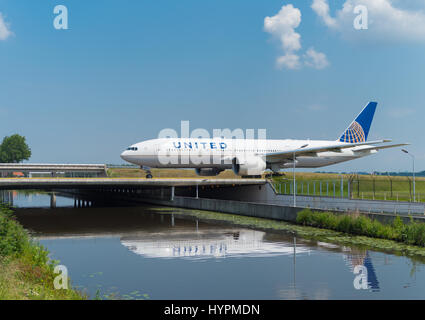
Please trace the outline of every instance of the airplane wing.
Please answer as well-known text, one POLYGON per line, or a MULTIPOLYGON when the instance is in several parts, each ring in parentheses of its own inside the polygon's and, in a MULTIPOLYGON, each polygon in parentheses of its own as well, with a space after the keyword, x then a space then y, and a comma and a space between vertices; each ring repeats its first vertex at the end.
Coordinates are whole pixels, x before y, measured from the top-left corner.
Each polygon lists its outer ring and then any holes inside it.
MULTIPOLYGON (((317 147, 308 147, 308 145, 303 148, 289 150, 282 152, 270 153, 266 154, 266 161, 271 162, 278 162, 286 160, 292 160, 294 156, 317 156, 317 153, 322 152, 341 152, 342 149, 353 148, 359 146, 365 145, 373 149, 381 148, 380 147, 370 146, 372 144, 377 144, 391 142, 391 140, 379 140, 375 141, 370 141, 355 143, 338 143, 317 147)), ((399 145, 393 145, 394 147, 399 145)), ((389 146, 383 146, 386 147, 391 147, 389 146)), ((364 151, 365 149, 361 150, 364 151)))
POLYGON ((409 143, 405 143, 401 144, 396 144, 380 146, 367 146, 353 149, 354 152, 360 152, 367 151, 384 149, 398 147, 410 145, 409 143))

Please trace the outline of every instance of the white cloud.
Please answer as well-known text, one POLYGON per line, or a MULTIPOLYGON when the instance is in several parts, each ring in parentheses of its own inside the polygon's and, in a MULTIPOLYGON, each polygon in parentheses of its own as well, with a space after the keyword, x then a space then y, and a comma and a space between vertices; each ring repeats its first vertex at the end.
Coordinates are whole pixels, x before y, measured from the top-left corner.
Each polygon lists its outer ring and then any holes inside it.
POLYGON ((369 40, 377 40, 418 41, 425 42, 425 3, 423 0, 421 5, 417 4, 413 7, 408 8, 403 6, 405 2, 390 0, 346 0, 341 8, 337 10, 334 17, 330 16, 329 0, 313 0, 311 7, 327 26, 342 33, 345 37, 369 40), (368 10, 368 29, 360 31, 355 29, 353 25, 354 18, 358 15, 354 13, 354 8, 360 5, 365 6, 368 10))
POLYGON ((312 48, 310 48, 306 53, 304 56, 306 65, 312 67, 316 69, 323 69, 329 66, 329 63, 325 54, 316 51, 312 48))
POLYGON ((302 49, 301 40, 301 35, 294 30, 299 27, 301 20, 301 11, 293 6, 292 3, 281 7, 280 11, 276 15, 264 18, 264 30, 272 35, 279 40, 284 54, 276 59, 276 64, 279 69, 283 68, 292 69, 300 69, 303 64, 320 70, 328 65, 326 57, 323 53, 313 52, 308 53, 311 49, 302 57, 309 59, 302 63, 301 58, 297 52, 302 49))
POLYGON ((329 5, 327 0, 313 0, 313 2, 311 6, 314 11, 322 18, 326 25, 330 26, 334 26, 336 24, 336 20, 330 16, 330 10, 329 5))
POLYGON ((295 54, 288 53, 283 56, 278 57, 276 62, 279 69, 285 67, 289 69, 298 69, 301 67, 300 58, 299 56, 295 54))
POLYGON ((0 40, 6 40, 12 33, 9 29, 9 24, 5 22, 3 16, 1 12, 0 13, 0 40))
POLYGON ((266 17, 264 20, 264 30, 270 33, 278 38, 281 42, 283 50, 290 52, 299 50, 301 47, 300 38, 301 38, 300 34, 296 33, 295 30, 301 23, 301 12, 298 8, 294 8, 292 4, 287 5, 282 7, 278 13, 274 16, 270 17, 266 17))

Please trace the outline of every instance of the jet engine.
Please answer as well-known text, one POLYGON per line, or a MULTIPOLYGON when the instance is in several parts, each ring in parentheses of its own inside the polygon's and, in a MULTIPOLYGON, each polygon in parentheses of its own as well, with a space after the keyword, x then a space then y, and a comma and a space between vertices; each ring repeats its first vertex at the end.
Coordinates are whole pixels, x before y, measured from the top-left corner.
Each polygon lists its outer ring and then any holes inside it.
POLYGON ((263 158, 256 156, 252 156, 250 157, 235 157, 232 161, 232 168, 234 173, 241 176, 260 176, 266 169, 267 165, 263 158))

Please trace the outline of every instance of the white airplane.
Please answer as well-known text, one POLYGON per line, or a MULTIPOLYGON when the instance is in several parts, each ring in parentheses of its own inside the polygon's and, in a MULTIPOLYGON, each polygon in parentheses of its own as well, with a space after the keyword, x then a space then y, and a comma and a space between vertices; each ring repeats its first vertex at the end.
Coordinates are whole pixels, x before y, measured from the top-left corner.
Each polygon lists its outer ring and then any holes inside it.
POLYGON ((327 166, 375 154, 378 150, 403 146, 408 144, 386 144, 392 140, 367 141, 369 131, 377 105, 377 102, 370 102, 336 141, 310 140, 300 140, 286 139, 282 140, 254 139, 230 139, 218 138, 208 139, 186 138, 171 138, 147 140, 130 146, 121 154, 121 158, 128 162, 138 165, 147 172, 146 178, 153 178, 149 168, 194 168, 199 176, 215 176, 226 169, 233 169, 234 173, 241 176, 259 176, 268 169, 277 172, 285 168, 295 167, 300 168, 315 168, 327 166))

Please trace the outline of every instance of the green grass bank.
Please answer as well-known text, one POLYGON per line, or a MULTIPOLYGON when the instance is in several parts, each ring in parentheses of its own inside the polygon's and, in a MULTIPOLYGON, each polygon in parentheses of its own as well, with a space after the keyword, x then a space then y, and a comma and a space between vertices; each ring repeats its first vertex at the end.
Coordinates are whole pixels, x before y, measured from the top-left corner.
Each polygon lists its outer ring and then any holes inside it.
POLYGON ((12 210, 4 204, 0 204, 0 300, 79 300, 87 298, 83 294, 71 288, 70 282, 67 289, 54 289, 54 278, 59 275, 54 273, 54 269, 57 263, 48 257, 48 251, 40 245, 32 240, 27 232, 15 219, 12 210))
POLYGON ((377 221, 358 214, 349 214, 339 215, 328 212, 314 212, 309 209, 305 209, 298 213, 296 220, 298 224, 315 227, 333 230, 354 235, 361 235, 369 237, 391 240, 404 243, 410 245, 425 247, 425 223, 415 222, 412 218, 409 224, 404 224, 398 215, 391 224, 383 224, 377 221))

